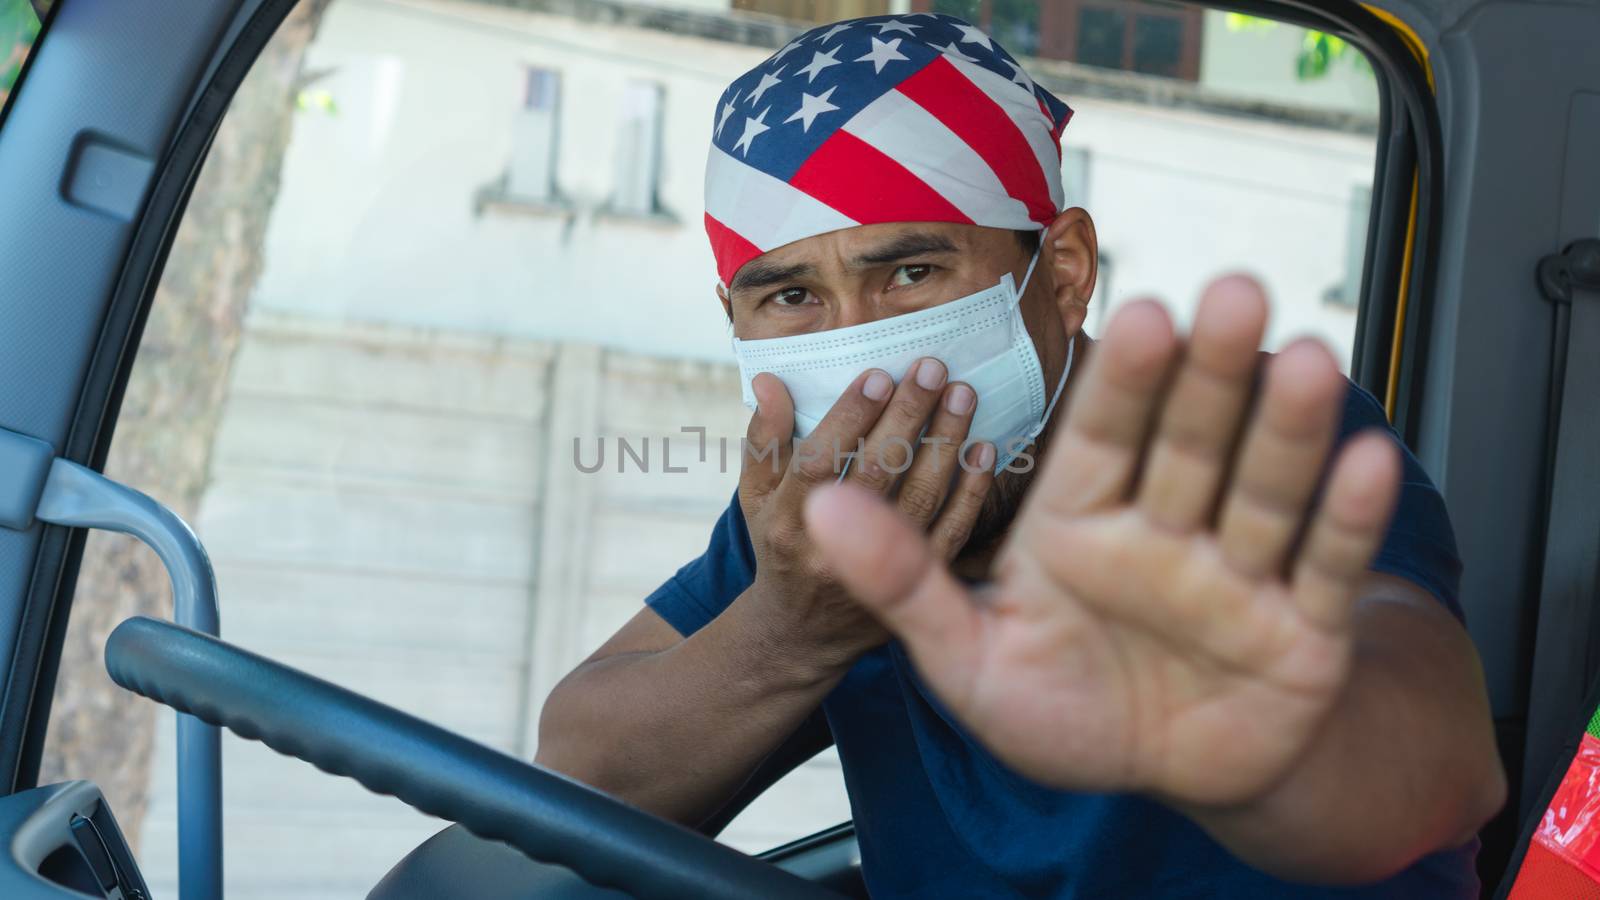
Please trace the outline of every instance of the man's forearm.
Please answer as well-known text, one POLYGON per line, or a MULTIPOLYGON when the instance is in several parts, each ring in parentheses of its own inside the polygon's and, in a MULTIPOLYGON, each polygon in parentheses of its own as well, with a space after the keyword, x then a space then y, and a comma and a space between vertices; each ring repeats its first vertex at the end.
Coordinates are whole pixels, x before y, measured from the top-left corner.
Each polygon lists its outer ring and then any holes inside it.
POLYGON ((1351 676, 1345 691, 1304 756, 1277 785, 1255 801, 1235 809, 1180 808, 1241 859, 1280 878, 1327 883, 1363 883, 1389 876, 1427 853, 1465 843, 1503 803, 1506 785, 1491 733, 1478 664, 1465 637, 1434 619, 1440 612, 1394 596, 1395 585, 1382 586, 1358 608, 1358 638, 1351 676))
POLYGON ((543 708, 537 762, 600 788, 642 809, 694 827, 719 810, 768 754, 797 729, 848 669, 848 660, 821 653, 772 625, 742 596, 726 612, 690 637, 663 651, 612 655, 581 666, 560 683, 543 708))

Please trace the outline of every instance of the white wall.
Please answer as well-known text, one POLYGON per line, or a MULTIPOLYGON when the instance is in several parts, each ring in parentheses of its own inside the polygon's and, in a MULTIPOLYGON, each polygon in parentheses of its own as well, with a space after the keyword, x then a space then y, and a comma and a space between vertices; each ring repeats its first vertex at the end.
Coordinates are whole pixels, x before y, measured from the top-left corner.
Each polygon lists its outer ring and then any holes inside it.
MULTIPOLYGON (((767 51, 648 31, 578 23, 569 19, 427 0, 341 0, 332 7, 306 65, 335 71, 322 83, 338 104, 337 114, 300 114, 268 240, 267 265, 255 303, 261 308, 318 316, 438 326, 554 340, 579 340, 653 354, 725 361, 729 353, 727 326, 710 290, 715 278, 700 220, 704 158, 715 100, 726 83, 765 57, 767 51), (472 197, 506 170, 513 117, 525 64, 556 68, 564 74, 558 185, 575 200, 570 216, 494 207, 475 217, 472 197), (622 85, 630 77, 657 77, 665 87, 663 202, 678 222, 598 216, 610 189, 622 85)), ((1092 152, 1087 196, 1114 264, 1110 291, 1098 299, 1104 309, 1137 294, 1155 293, 1184 311, 1209 275, 1242 267, 1262 274, 1280 304, 1274 338, 1305 332, 1320 334, 1347 354, 1354 313, 1322 307, 1321 294, 1342 277, 1350 188, 1370 181, 1373 141, 1367 137, 1181 110, 1067 97, 1078 111, 1064 141, 1092 152)))
POLYGON ((725 323, 711 288, 716 279, 701 223, 704 156, 714 105, 727 80, 767 56, 767 51, 638 30, 619 29, 459 3, 340 0, 331 7, 306 64, 309 69, 336 68, 323 83, 339 107, 335 116, 309 111, 298 118, 267 243, 267 264, 255 303, 264 308, 318 316, 408 323, 559 340, 584 340, 656 354, 722 359, 729 347, 725 323), (558 185, 575 200, 572 216, 491 209, 475 218, 473 195, 503 174, 510 154, 510 128, 527 64, 559 69, 563 76, 558 185), (596 216, 610 189, 623 86, 632 77, 657 78, 665 87, 663 202, 678 224, 596 216))
POLYGON ((1242 269, 1260 277, 1275 302, 1267 345, 1275 347, 1296 336, 1314 334, 1331 344, 1342 361, 1350 359, 1355 310, 1322 303, 1323 292, 1343 279, 1350 191, 1371 182, 1374 146, 1369 137, 1178 110, 1082 100, 1062 142, 1089 151, 1088 208, 1096 218, 1103 252, 1111 259, 1110 290, 1100 292, 1091 308, 1091 333, 1109 310, 1135 297, 1159 296, 1186 320, 1206 280, 1220 273, 1242 269))
MULTIPOLYGON (((223 633, 228 640, 432 721, 495 748, 517 753, 521 741, 542 503, 551 346, 389 328, 349 327, 252 315, 247 322, 225 400, 207 485, 195 526, 217 569, 223 633)), ((295 897, 315 900, 361 896, 405 853, 443 826, 395 801, 225 732, 223 748, 226 895, 235 898, 295 897)), ((159 724, 140 859, 155 896, 176 897, 176 802, 171 717, 159 724)))

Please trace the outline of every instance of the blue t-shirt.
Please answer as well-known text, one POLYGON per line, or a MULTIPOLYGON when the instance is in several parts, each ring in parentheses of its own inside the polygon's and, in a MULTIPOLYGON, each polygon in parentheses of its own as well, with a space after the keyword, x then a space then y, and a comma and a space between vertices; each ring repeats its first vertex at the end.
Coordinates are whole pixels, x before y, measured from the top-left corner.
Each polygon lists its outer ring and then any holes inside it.
MULTIPOLYGON (((1479 889, 1473 866, 1479 842, 1429 856, 1382 884, 1360 888, 1311 887, 1278 881, 1241 863, 1187 818, 1143 796, 1082 794, 1043 787, 1009 770, 969 736, 925 688, 900 643, 891 642, 862 657, 822 704, 843 766, 868 888, 873 898, 958 898, 1226 898, 1477 898, 1479 889)), ((1411 453, 1405 452, 1403 489, 1395 516, 1373 568, 1400 576, 1428 590, 1458 618, 1459 559, 1442 498, 1411 453)), ((737 497, 717 524, 706 553, 685 566, 646 600, 650 607, 685 637, 709 623, 752 583, 756 563, 737 497)), ((1371 394, 1351 385, 1341 428, 1341 440, 1366 427, 1388 427, 1382 410, 1371 394)))

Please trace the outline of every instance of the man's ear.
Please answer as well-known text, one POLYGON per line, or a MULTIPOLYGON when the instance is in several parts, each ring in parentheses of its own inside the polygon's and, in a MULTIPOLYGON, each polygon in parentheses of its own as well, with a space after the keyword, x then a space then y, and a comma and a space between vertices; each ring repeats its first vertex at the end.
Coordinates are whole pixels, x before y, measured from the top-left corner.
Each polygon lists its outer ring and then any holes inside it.
POLYGON ((1087 310, 1097 279, 1098 255, 1097 235, 1092 217, 1082 208, 1072 208, 1059 213, 1043 234, 1042 261, 1049 263, 1055 294, 1054 300, 1069 335, 1076 334, 1081 328, 1087 316, 1087 310))
POLYGON ((724 310, 727 319, 730 325, 732 321, 731 312, 731 302, 727 290, 720 280, 719 280, 715 287, 716 294, 724 310))

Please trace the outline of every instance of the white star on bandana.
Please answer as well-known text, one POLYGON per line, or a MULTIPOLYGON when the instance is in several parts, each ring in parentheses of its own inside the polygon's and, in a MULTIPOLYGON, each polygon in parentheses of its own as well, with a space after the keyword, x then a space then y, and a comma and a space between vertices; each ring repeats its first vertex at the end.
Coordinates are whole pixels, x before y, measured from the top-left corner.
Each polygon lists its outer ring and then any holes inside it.
POLYGON ((747 117, 746 119, 744 131, 733 149, 747 156, 753 139, 770 128, 763 120, 770 107, 763 109, 755 118, 747 117))
POLYGON ((817 115, 825 112, 839 110, 838 106, 832 104, 829 99, 837 88, 837 84, 819 95, 814 95, 803 93, 800 109, 783 121, 785 123, 801 120, 803 125, 803 131, 808 132, 810 126, 817 115))
POLYGON ((909 58, 899 52, 898 48, 901 42, 900 37, 886 43, 877 38, 871 38, 871 50, 865 55, 855 61, 872 61, 876 73, 881 73, 886 64, 893 61, 904 61, 909 58))
POLYGON ((825 53, 819 52, 814 52, 813 60, 794 74, 807 74, 808 83, 814 82, 816 76, 828 67, 840 64, 840 61, 834 58, 838 47, 825 53))

